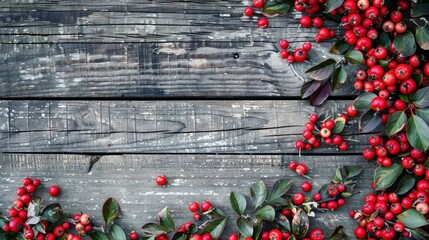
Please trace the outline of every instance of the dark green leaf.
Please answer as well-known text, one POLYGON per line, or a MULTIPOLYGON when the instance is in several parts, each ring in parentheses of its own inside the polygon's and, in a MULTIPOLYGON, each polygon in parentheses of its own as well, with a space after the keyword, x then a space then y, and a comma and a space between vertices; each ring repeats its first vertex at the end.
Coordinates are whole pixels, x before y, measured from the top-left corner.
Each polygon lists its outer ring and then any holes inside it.
POLYGON ((198 227, 194 224, 193 223, 189 225, 188 229, 188 233, 191 234, 197 233, 198 229, 198 227))
POLYGON ((410 229, 409 232, 410 232, 412 237, 414 238, 412 239, 419 240, 425 240, 429 239, 429 233, 421 229, 417 228, 418 229, 410 229))
POLYGON ((318 90, 322 83, 321 81, 312 80, 303 84, 301 88, 301 97, 304 99, 310 96, 318 90))
POLYGON ((293 182, 290 180, 286 179, 283 179, 276 181, 269 195, 268 196, 267 201, 271 201, 277 199, 286 193, 291 187, 293 182))
POLYGON ((171 238, 171 240, 187 240, 187 234, 183 232, 176 232, 171 238))
POLYGON ((328 59, 317 65, 312 67, 305 72, 307 76, 313 79, 321 81, 322 80, 328 79, 330 77, 334 70, 336 62, 334 59, 328 59))
POLYGON ((89 234, 91 239, 92 240, 110 240, 110 239, 107 234, 100 232, 94 232, 89 234))
POLYGON ((329 196, 327 191, 328 187, 332 184, 325 184, 319 189, 318 194, 319 192, 322 196, 322 199, 327 199, 331 197, 329 196))
POLYGON ((344 39, 343 39, 336 41, 329 51, 330 53, 335 54, 343 54, 349 50, 351 49, 351 47, 350 45, 346 43, 344 39))
POLYGON ((214 239, 218 239, 222 233, 226 225, 227 219, 228 218, 221 218, 212 221, 207 224, 202 231, 202 234, 206 233, 210 233, 213 238, 214 239))
POLYGON ((366 112, 360 117, 359 122, 359 128, 360 132, 365 133, 371 132, 382 126, 382 119, 380 115, 380 114, 372 112, 371 110, 366 112))
POLYGON ((109 232, 112 239, 117 240, 127 240, 126 234, 125 233, 121 227, 115 224, 113 224, 110 228, 109 232))
POLYGON ((43 200, 41 198, 35 197, 34 197, 29 204, 27 211, 27 215, 28 217, 32 217, 39 216, 40 211, 42 206, 43 200))
POLYGON ((157 238, 153 236, 143 236, 139 239, 142 240, 154 240, 157 238))
POLYGON ((347 74, 343 67, 339 67, 335 69, 332 76, 333 87, 332 87, 334 91, 340 89, 342 85, 343 85, 347 78, 347 74))
POLYGON ((416 40, 418 44, 419 44, 421 48, 425 50, 429 50, 429 26, 427 25, 419 27, 416 30, 416 40))
POLYGON ((423 119, 415 115, 411 115, 407 123, 406 131, 408 140, 413 147, 423 152, 425 152, 429 146, 429 127, 423 119))
POLYGON ((418 211, 414 209, 409 209, 396 216, 398 219, 398 220, 402 222, 406 227, 413 229, 423 226, 428 225, 429 223, 423 215, 418 211))
POLYGON ((425 16, 429 15, 429 3, 427 2, 419 2, 417 3, 413 3, 413 5, 411 9, 411 16, 414 17, 418 17, 425 16))
POLYGON ((410 31, 408 31, 402 34, 397 34, 394 40, 394 44, 397 51, 405 56, 410 56, 414 54, 416 50, 416 44, 414 36, 410 31))
POLYGON ((395 192, 398 195, 403 195, 409 192, 414 186, 416 182, 416 179, 414 175, 412 174, 408 174, 408 173, 402 177, 395 192))
POLYGON ((378 65, 379 65, 383 68, 386 68, 389 62, 388 60, 379 60, 377 61, 378 65))
POLYGON ((215 209, 207 215, 211 218, 222 218, 226 217, 225 213, 220 209, 216 208, 215 209))
POLYGON ((292 7, 292 2, 286 2, 284 3, 280 3, 270 6, 269 6, 262 8, 262 12, 264 13, 271 14, 276 14, 283 15, 287 13, 290 9, 291 5, 292 7))
POLYGON ((329 96, 331 92, 331 85, 332 85, 331 81, 328 81, 318 89, 310 98, 310 104, 313 106, 319 106, 324 103, 329 96))
POLYGON ((405 125, 407 121, 407 117, 405 112, 403 111, 398 111, 389 116, 386 128, 386 132, 388 136, 390 136, 400 131, 405 125))
POLYGON ((268 201, 268 203, 273 205, 280 206, 285 206, 289 204, 289 201, 287 199, 280 197, 279 198, 268 201))
POLYGON ((429 108, 424 108, 426 109, 417 109, 416 111, 416 115, 423 119, 429 126, 429 108))
POLYGON ((292 232, 295 237, 299 239, 302 239, 306 234, 309 228, 309 220, 307 215, 305 211, 299 208, 297 212, 295 214, 292 220, 292 232))
POLYGON ((345 232, 344 231, 344 227, 342 226, 338 226, 328 238, 328 240, 347 240, 349 239, 345 232))
POLYGON ((329 13, 334 10, 340 7, 344 2, 344 0, 327 0, 326 4, 326 8, 325 13, 329 13))
POLYGON ((43 224, 41 222, 35 225, 35 229, 39 232, 44 233, 42 234, 46 234, 46 232, 43 224))
POLYGON ((274 221, 275 215, 275 211, 273 207, 269 205, 266 205, 261 208, 257 210, 256 210, 254 214, 256 218, 266 220, 270 222, 274 221))
POLYGON ((142 232, 143 236, 148 236, 146 237, 155 236, 155 237, 164 234, 168 232, 168 229, 158 224, 154 223, 147 223, 142 226, 142 232))
POLYGON ((342 176, 341 169, 340 167, 336 169, 336 173, 334 178, 334 182, 339 183, 343 182, 343 178, 342 176))
POLYGON ((296 240, 295 236, 293 235, 292 235, 286 240, 296 240))
POLYGON ((364 59, 363 54, 361 51, 355 50, 350 50, 346 52, 344 57, 345 57, 347 61, 353 64, 363 64, 364 59))
POLYGON ((429 86, 420 89, 411 96, 411 98, 410 98, 414 105, 418 107, 419 108, 424 108, 429 107, 429 86))
POLYGON ((56 203, 46 206, 43 210, 42 209, 41 215, 43 218, 50 222, 56 222, 63 218, 63 212, 61 207, 60 204, 56 203))
POLYGON ((258 182, 253 184, 252 185, 250 189, 250 193, 252 201, 253 207, 255 209, 259 207, 265 200, 267 196, 267 192, 265 184, 261 181, 258 182))
POLYGON ((176 226, 173 220, 167 207, 165 207, 162 211, 157 214, 157 216, 160 222, 160 225, 167 229, 168 231, 172 231, 176 230, 176 226))
POLYGON ((253 235, 253 229, 254 231, 252 224, 246 219, 242 217, 239 217, 237 220, 237 227, 239 231, 243 236, 247 238, 251 238, 253 235))
POLYGON ((418 87, 419 86, 422 84, 423 80, 423 74, 419 73, 413 73, 411 76, 412 79, 414 79, 418 87))
POLYGON ((280 225, 281 230, 289 232, 291 232, 291 228, 290 223, 287 217, 279 213, 278 213, 276 217, 275 222, 279 227, 280 225))
POLYGON ((369 92, 367 92, 360 95, 354 100, 353 104, 355 108, 359 111, 365 111, 370 109, 371 107, 371 102, 377 95, 373 93, 369 92))
POLYGON ((230 202, 232 207, 237 214, 242 215, 244 212, 247 206, 246 198, 241 193, 235 192, 231 192, 230 197, 230 202))
POLYGON ((344 129, 345 125, 345 119, 341 117, 339 117, 335 119, 335 124, 333 130, 332 128, 332 133, 337 134, 341 133, 344 129))
POLYGON ((119 216, 121 215, 121 210, 118 202, 113 198, 110 198, 106 200, 103 205, 102 210, 103 217, 106 224, 107 225, 111 223, 113 221, 119 216))
POLYGON ((391 41, 389 35, 385 32, 383 32, 385 31, 381 32, 379 38, 380 44, 386 48, 387 49, 389 49, 391 44, 391 41))
POLYGON ((254 229, 252 238, 255 240, 258 240, 262 230, 263 225, 262 221, 257 221, 256 225, 255 223, 253 230, 254 229))
POLYGON ((358 166, 344 166, 344 168, 346 172, 347 178, 351 178, 356 176, 360 174, 362 170, 362 167, 358 166))
POLYGON ((402 172, 404 168, 399 164, 394 162, 391 166, 387 167, 381 167, 383 166, 378 167, 375 171, 375 190, 377 191, 381 190, 386 189, 393 185, 393 184, 397 179, 402 172))

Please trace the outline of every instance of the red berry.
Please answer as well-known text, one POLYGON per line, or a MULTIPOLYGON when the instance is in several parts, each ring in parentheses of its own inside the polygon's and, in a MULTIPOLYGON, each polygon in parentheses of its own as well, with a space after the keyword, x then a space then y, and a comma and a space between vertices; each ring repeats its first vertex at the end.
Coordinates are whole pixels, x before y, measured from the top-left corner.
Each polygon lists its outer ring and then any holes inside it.
POLYGON ((262 8, 264 5, 264 0, 253 0, 253 6, 256 8, 262 8))
POLYGON ((138 240, 139 237, 137 233, 133 231, 131 232, 129 238, 130 236, 130 240, 138 240))
POLYGON ((310 122, 315 123, 318 121, 318 118, 317 114, 311 114, 309 118, 310 122))
POLYGON ((200 221, 202 219, 202 215, 199 213, 195 213, 193 216, 194 221, 200 221))
POLYGON ((305 42, 302 47, 304 50, 305 51, 310 51, 312 48, 312 44, 309 42, 305 42))
POLYGON ((300 204, 304 203, 305 199, 305 197, 303 193, 299 192, 298 192, 294 194, 293 193, 292 200, 295 205, 302 205, 300 204))
POLYGON ((313 17, 313 25, 317 28, 321 28, 323 25, 323 19, 319 17, 315 17, 314 19, 313 17))
POLYGON ((361 239, 367 238, 366 237, 367 233, 365 229, 365 228, 358 226, 357 226, 354 231, 354 233, 356 237, 356 238, 361 239))
POLYGON ((210 210, 212 206, 212 205, 210 201, 203 201, 201 204, 201 210, 204 212, 206 212, 210 210))
POLYGON ((307 28, 311 26, 312 24, 312 19, 308 16, 302 16, 299 21, 300 25, 305 28, 307 28))
POLYGON ((303 49, 301 48, 299 48, 294 51, 294 55, 293 55, 296 62, 304 62, 306 60, 307 56, 307 52, 303 49))
POLYGON ((258 28, 267 28, 269 26, 269 22, 267 18, 263 17, 259 19, 257 24, 258 28))
POLYGON ((197 212, 199 209, 199 204, 196 202, 192 202, 189 206, 189 210, 192 212, 197 212))
POLYGON ((307 169, 308 170, 306 165, 304 164, 297 164, 297 166, 295 170, 297 174, 301 175, 305 175, 307 173, 307 169))
POLYGON ((161 175, 156 178, 156 183, 160 186, 165 186, 167 183, 167 178, 163 175, 161 175))
POLYGON ((40 179, 34 179, 33 181, 33 185, 36 187, 38 187, 42 184, 41 183, 40 179))
POLYGON ((288 40, 284 39, 282 40, 281 40, 279 44, 280 48, 285 49, 287 49, 289 47, 289 43, 288 40))
POLYGON ((50 187, 49 190, 49 194, 53 197, 55 197, 59 195, 61 191, 59 187, 60 186, 54 185, 50 187))
POLYGON ((301 186, 302 190, 305 192, 310 192, 312 188, 312 184, 308 182, 303 182, 301 186))
POLYGON ((381 111, 385 109, 386 109, 387 105, 387 101, 384 98, 380 97, 376 96, 378 97, 373 98, 373 100, 371 102, 371 108, 375 111, 381 111))
POLYGON ((27 193, 27 192, 26 188, 22 187, 20 187, 16 190, 16 194, 19 196, 22 196, 27 193))
POLYGON ((329 33, 329 29, 325 28, 321 28, 318 33, 318 37, 319 35, 322 39, 326 39, 329 38, 330 34, 329 33))
POLYGON ((253 16, 254 12, 254 9, 253 8, 248 6, 248 8, 247 6, 244 10, 244 15, 248 16, 250 16, 248 17, 253 16))

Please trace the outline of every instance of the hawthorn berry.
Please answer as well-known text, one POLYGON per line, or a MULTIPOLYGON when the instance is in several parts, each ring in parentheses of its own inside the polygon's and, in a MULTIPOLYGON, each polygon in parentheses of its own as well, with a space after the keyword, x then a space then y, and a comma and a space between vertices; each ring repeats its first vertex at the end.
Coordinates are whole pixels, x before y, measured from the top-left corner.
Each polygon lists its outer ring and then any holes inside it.
POLYGON ((189 210, 192 212, 197 212, 199 209, 199 204, 196 202, 192 202, 189 206, 189 210))
POLYGON ((167 178, 163 175, 161 175, 157 177, 156 180, 157 185, 161 186, 165 186, 167 183, 167 178))
POLYGON ((295 170, 297 174, 301 175, 305 175, 307 173, 307 169, 308 170, 306 165, 301 163, 297 164, 297 165, 295 170))
POLYGON ((139 238, 138 234, 134 231, 132 231, 129 236, 130 238, 130 240, 137 240, 139 238))
POLYGON ((303 182, 301 186, 301 189, 305 192, 310 192, 312 188, 312 184, 306 181, 307 182, 303 182))
POLYGON ((296 205, 302 205, 300 204, 304 203, 305 199, 305 197, 303 193, 299 192, 298 192, 294 194, 293 194, 292 198, 292 202, 296 205))
POLYGON ((244 11, 244 15, 248 16, 249 17, 253 16, 254 12, 254 9, 251 7, 249 6, 245 8, 244 11))
POLYGON ((201 204, 201 210, 204 212, 206 212, 210 210, 212 206, 212 205, 210 201, 203 201, 201 204))
POLYGON ((267 28, 269 26, 269 22, 267 18, 263 17, 259 18, 259 19, 257 23, 258 28, 267 28))
POLYGON ((59 187, 60 186, 54 185, 50 187, 49 190, 49 194, 53 197, 55 197, 59 195, 61 191, 59 187))

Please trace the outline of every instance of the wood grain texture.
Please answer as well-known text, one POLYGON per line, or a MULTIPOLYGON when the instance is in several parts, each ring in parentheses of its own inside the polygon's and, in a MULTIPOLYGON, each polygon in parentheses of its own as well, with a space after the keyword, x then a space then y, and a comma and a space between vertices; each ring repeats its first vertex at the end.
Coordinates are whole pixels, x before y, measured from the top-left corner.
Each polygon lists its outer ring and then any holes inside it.
MULTIPOLYGON (((294 142, 299 139, 303 130, 303 124, 308 121, 308 116, 315 111, 326 116, 340 113, 350 101, 328 102, 322 107, 317 109, 308 105, 308 101, 162 101, 14 101, 0 101, 0 152, 70 152, 173 153, 299 153, 294 148, 294 142)), ((351 139, 349 153, 359 153, 366 144, 366 136, 356 134, 356 125, 346 127, 350 135, 345 139, 351 139)), ((318 148, 317 153, 337 153, 336 148, 318 148)))
MULTIPOLYGON (((26 44, 0 45, 0 94, 0 98, 32 98, 36 97, 49 98, 128 98, 208 97, 215 98, 224 97, 299 97, 301 85, 306 81, 304 71, 322 60, 327 56, 324 45, 315 44, 314 51, 310 52, 310 60, 304 63, 290 65, 280 58, 277 53, 269 50, 275 48, 270 43, 228 42, 195 42, 189 43, 172 42, 168 43, 92 44, 26 44), (234 57, 238 53, 238 58, 234 57)), ((341 90, 333 94, 337 96, 348 96, 356 94, 349 78, 341 90)))
MULTIPOLYGON (((337 225, 344 225, 349 236, 353 236, 354 220, 348 217, 348 211, 362 206, 362 198, 369 190, 368 186, 372 180, 373 166, 359 156, 342 156, 304 157, 273 155, 269 156, 263 155, 254 156, 250 155, 132 155, 102 156, 93 166, 91 171, 87 171, 91 157, 80 155, 1 154, 0 159, 0 182, 1 188, 0 209, 5 211, 15 198, 15 190, 21 183, 22 178, 29 176, 42 179, 43 184, 37 193, 50 203, 59 202, 67 212, 76 213, 81 211, 90 213, 96 223, 102 224, 100 209, 104 200, 110 197, 116 198, 121 205, 124 214, 118 222, 129 231, 139 230, 142 224, 156 220, 154 215, 164 207, 168 205, 179 225, 191 219, 192 215, 187 209, 188 204, 193 201, 211 200, 213 204, 226 212, 230 218, 229 226, 233 226, 236 217, 229 206, 229 192, 236 191, 249 195, 248 188, 254 182, 262 180, 270 187, 278 179, 287 178, 294 181, 292 192, 300 190, 300 184, 308 179, 300 178, 286 167, 291 160, 306 163, 309 167, 309 174, 313 179, 313 191, 309 195, 317 191, 324 183, 328 183, 335 174, 335 168, 345 165, 361 165, 364 170, 357 180, 357 190, 363 192, 348 199, 348 203, 337 212, 317 213, 316 219, 311 218, 311 226, 320 227, 328 233, 337 225), (48 186, 58 183, 63 189, 59 198, 50 198, 47 193, 48 186), (169 180, 168 186, 164 188, 156 186, 154 179, 159 174, 165 174, 169 180)), ((226 233, 236 231, 235 228, 228 227, 226 233)))

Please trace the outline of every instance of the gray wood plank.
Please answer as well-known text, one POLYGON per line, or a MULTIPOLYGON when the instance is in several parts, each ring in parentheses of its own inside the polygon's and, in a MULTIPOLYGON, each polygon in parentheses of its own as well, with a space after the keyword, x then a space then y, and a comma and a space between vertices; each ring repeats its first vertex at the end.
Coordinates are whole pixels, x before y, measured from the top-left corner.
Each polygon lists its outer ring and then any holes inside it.
MULTIPOLYGON (((184 97, 276 97, 280 96, 291 97, 299 97, 301 85, 307 80, 304 76, 305 70, 316 63, 321 62, 326 54, 318 54, 326 50, 323 45, 315 45, 315 51, 311 52, 307 63, 289 65, 274 52, 265 50, 274 49, 271 43, 228 42, 194 42, 190 43, 170 42, 168 43, 102 44, 89 43, 63 44, 24 44, 0 45, 0 94, 0 98, 26 98, 30 97, 57 98, 97 98, 184 97), (235 52, 240 57, 234 58, 235 52)), ((351 81, 347 81, 341 90, 333 94, 337 96, 349 96, 355 94, 351 81)))
MULTIPOLYGON (((292 179, 295 184, 291 191, 299 191, 301 182, 308 181, 288 170, 287 165, 291 160, 307 163, 314 187, 312 193, 316 192, 324 183, 328 183, 335 174, 335 168, 344 165, 361 165, 364 170, 357 180, 357 189, 363 192, 348 199, 348 203, 338 211, 319 214, 311 221, 312 226, 322 227, 328 233, 337 225, 344 225, 349 236, 353 236, 354 220, 348 217, 348 211, 362 205, 362 199, 365 193, 369 192, 373 166, 359 156, 298 157, 285 155, 160 155, 130 155, 102 156, 93 166, 91 171, 87 171, 91 157, 82 155, 62 155, 0 154, 0 184, 1 188, 0 209, 6 211, 16 197, 15 190, 21 183, 22 178, 28 176, 41 179, 43 184, 36 194, 43 197, 49 202, 60 202, 67 212, 76 213, 82 211, 90 213, 97 225, 103 222, 100 210, 103 201, 109 197, 115 197, 121 205, 124 214, 118 223, 128 230, 139 230, 142 224, 156 220, 154 215, 165 206, 169 206, 177 222, 182 224, 193 216, 187 209, 188 204, 193 201, 211 200, 215 206, 224 210, 230 217, 228 226, 233 226, 236 217, 229 206, 229 192, 236 191, 248 195, 248 187, 254 182, 262 180, 270 187, 278 179, 285 178, 292 179), (47 193, 48 186, 58 183, 64 192, 57 198, 49 197, 47 193), (154 179, 159 174, 165 174, 169 180, 168 186, 164 188, 156 186, 154 179)), ((226 234, 237 230, 235 228, 227 227, 226 234)))
MULTIPOLYGON (((40 100, 26 101, 10 100, 0 102, 0 152, 79 152, 168 153, 299 153, 292 147, 303 131, 303 124, 307 121, 310 114, 315 111, 321 114, 334 115, 342 111, 350 101, 329 101, 323 106, 316 109, 303 100, 285 101, 278 100, 272 101, 44 101, 40 100)), ((349 153, 359 153, 366 144, 366 135, 356 134, 356 124, 352 124, 346 128, 350 134, 346 139, 352 139, 349 153)), ((336 148, 324 148, 316 150, 319 153, 337 153, 336 148)))

